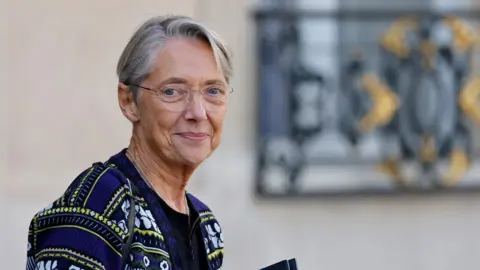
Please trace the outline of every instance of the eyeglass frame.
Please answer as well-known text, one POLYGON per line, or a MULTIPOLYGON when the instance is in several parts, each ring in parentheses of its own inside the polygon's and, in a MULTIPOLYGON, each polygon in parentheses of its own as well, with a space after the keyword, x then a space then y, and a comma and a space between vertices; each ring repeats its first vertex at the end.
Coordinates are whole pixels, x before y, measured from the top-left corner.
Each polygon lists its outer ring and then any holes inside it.
MULTIPOLYGON (((158 94, 158 93, 160 90, 148 87, 143 86, 139 84, 134 84, 126 82, 123 82, 124 85, 128 87, 135 87, 152 92, 156 94, 158 94)), ((227 87, 231 89, 230 90, 227 94, 227 97, 234 92, 234 91, 233 87, 227 87)), ((189 89, 190 92, 192 92, 195 90, 189 89)), ((203 94, 200 90, 200 92, 203 97, 203 94)), ((191 102, 191 101, 192 100, 188 101, 191 102)), ((225 99, 224 103, 226 101, 225 99)))

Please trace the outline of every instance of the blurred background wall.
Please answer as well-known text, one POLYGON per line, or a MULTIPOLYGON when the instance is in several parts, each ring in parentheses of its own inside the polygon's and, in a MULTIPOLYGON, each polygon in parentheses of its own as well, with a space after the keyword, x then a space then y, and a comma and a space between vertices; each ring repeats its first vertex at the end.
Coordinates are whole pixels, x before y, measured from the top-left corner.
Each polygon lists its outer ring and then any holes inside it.
MULTIPOLYGON (((254 6, 267 3, 253 0, 212 0, 142 1, 112 0, 95 1, 35 0, 0 0, 0 49, 1 115, 7 118, 2 122, 0 136, 5 137, 0 157, 1 190, 0 195, 0 263, 2 269, 23 269, 25 264, 26 240, 29 221, 33 214, 60 195, 78 172, 95 161, 104 160, 127 145, 130 133, 130 125, 123 117, 117 107, 115 65, 122 49, 137 26, 152 15, 174 13, 192 16, 216 29, 229 43, 235 58, 234 93, 227 118, 222 148, 198 170, 189 189, 210 205, 223 225, 226 241, 225 269, 239 270, 256 269, 285 258, 297 257, 300 269, 438 270, 459 269, 477 269, 480 265, 480 214, 480 197, 442 196, 293 201, 289 200, 264 201, 254 198, 255 137, 256 84, 253 22, 249 14, 254 6)), ((342 0, 298 0, 304 7, 336 8, 342 0)), ((453 1, 437 0, 427 5, 453 5, 453 1)), ((465 7, 471 5, 465 0, 454 2, 465 7)))

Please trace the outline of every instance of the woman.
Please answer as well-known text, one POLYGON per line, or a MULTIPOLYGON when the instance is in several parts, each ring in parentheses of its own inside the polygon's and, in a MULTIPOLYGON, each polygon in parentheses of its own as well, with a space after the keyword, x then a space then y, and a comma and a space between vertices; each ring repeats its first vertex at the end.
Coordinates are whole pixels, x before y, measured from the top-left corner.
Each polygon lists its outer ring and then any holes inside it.
POLYGON ((189 18, 180 16, 154 17, 143 24, 135 33, 125 48, 118 62, 118 103, 123 114, 134 126, 129 146, 103 163, 95 163, 76 178, 61 197, 34 216, 29 229, 27 269, 188 269, 220 269, 223 259, 223 236, 219 224, 207 206, 186 191, 187 182, 196 168, 219 146, 226 108, 231 90, 229 83, 232 71, 231 60, 225 44, 213 31, 189 18))

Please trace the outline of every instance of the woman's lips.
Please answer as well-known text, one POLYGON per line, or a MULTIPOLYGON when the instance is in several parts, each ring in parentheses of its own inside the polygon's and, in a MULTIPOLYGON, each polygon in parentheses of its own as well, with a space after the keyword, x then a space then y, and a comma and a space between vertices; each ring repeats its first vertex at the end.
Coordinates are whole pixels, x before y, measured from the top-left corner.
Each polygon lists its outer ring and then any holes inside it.
POLYGON ((204 140, 210 136, 206 133, 201 133, 187 132, 183 132, 181 133, 175 133, 178 135, 186 139, 194 141, 200 141, 204 140))

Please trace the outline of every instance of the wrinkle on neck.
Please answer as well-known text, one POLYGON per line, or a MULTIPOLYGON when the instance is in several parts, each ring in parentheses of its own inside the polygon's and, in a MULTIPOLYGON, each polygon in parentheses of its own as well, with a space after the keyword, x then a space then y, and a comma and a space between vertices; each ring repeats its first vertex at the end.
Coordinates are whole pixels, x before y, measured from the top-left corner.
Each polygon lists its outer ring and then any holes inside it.
POLYGON ((128 157, 138 168, 140 175, 145 178, 144 181, 150 181, 155 192, 174 210, 181 213, 187 213, 187 207, 185 193, 187 183, 193 171, 186 166, 172 162, 169 163, 163 158, 154 152, 151 148, 146 145, 134 134, 131 139, 128 149, 129 154, 128 157), (133 161, 131 156, 133 156, 133 161))

